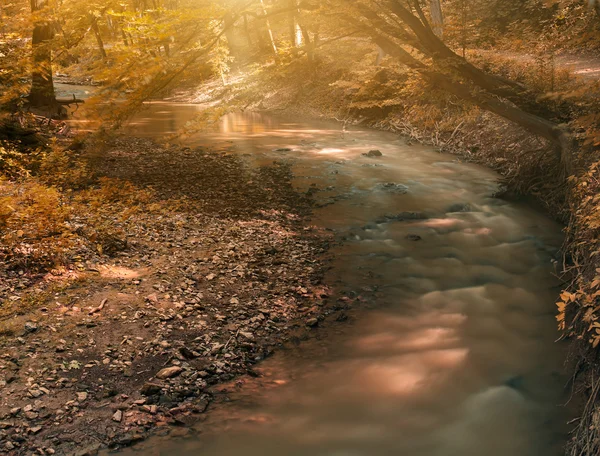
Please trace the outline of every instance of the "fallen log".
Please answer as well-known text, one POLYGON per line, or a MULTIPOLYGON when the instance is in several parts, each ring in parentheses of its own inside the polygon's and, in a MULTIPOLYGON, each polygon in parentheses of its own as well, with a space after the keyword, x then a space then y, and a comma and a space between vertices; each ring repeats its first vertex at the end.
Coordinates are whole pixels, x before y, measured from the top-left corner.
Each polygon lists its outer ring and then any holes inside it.
POLYGON ((73 98, 71 99, 62 99, 57 98, 56 101, 59 105, 64 105, 79 104, 83 104, 86 102, 82 99, 77 99, 73 93, 73 98))

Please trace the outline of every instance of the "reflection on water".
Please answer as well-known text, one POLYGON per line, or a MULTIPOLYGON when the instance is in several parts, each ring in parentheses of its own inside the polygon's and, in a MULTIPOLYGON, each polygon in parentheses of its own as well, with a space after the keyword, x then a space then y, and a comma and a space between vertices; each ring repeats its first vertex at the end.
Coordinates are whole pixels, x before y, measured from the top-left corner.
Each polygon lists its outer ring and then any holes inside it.
MULTIPOLYGON (((233 404, 208 418, 199 428, 203 438, 182 442, 163 442, 144 447, 145 453, 221 455, 289 455, 546 456, 559 455, 564 438, 560 368, 562 355, 556 339, 553 302, 558 286, 552 274, 552 258, 561 243, 561 228, 530 208, 492 198, 497 175, 478 166, 463 164, 423 146, 408 146, 398 136, 366 130, 340 131, 339 125, 326 122, 287 122, 258 114, 237 114, 224 117, 220 132, 193 136, 187 141, 245 155, 250 163, 259 164, 279 159, 292 162, 299 190, 313 189, 320 208, 315 211, 315 222, 345 235, 349 241, 334 250, 337 260, 330 277, 343 289, 359 291, 371 302, 354 322, 331 330, 326 339, 309 341, 262 363, 263 377, 232 393, 233 404), (381 150, 383 158, 369 158, 361 155, 373 149, 381 150)), ((193 116, 195 107, 156 104, 130 125, 132 133, 156 136, 172 134, 193 116)))

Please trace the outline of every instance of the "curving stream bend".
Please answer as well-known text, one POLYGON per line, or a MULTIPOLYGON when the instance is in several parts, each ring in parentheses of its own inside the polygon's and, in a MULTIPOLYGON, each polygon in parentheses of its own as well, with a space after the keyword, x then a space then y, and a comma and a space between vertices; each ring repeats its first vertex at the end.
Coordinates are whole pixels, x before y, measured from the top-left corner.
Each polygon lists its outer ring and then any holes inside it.
MULTIPOLYGON (((364 295, 365 305, 349 323, 317 329, 318 336, 261 363, 262 377, 228 389, 230 404, 221 404, 198 428, 202 437, 180 441, 157 439, 129 452, 148 454, 232 455, 457 456, 559 456, 565 439, 564 380, 560 375, 563 353, 557 337, 553 303, 558 291, 552 260, 562 242, 561 227, 528 206, 493 198, 499 176, 483 167, 458 162, 455 157, 439 153, 427 147, 409 145, 396 135, 363 129, 342 132, 338 124, 326 122, 292 122, 258 114, 230 114, 222 120, 219 132, 187 138, 188 145, 202 144, 243 154, 251 167, 282 159, 292 164, 298 189, 312 192, 321 207, 315 210, 314 223, 332 229, 348 240, 333 251, 336 260, 329 277, 339 288, 364 295), (384 156, 370 158, 361 154, 377 148, 384 156)), ((134 135, 163 137, 180 129, 200 108, 156 102, 127 127, 134 135)))

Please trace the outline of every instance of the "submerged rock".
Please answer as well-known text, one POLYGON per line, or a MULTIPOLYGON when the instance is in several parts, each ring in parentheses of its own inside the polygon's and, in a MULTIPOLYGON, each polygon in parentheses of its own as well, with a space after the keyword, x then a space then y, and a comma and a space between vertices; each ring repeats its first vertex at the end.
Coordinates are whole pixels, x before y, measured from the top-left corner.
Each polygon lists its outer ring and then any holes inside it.
POLYGON ((424 220, 428 218, 424 213, 418 212, 402 212, 397 214, 387 214, 376 219, 375 223, 379 223, 398 222, 416 220, 424 220))
POLYGON ((523 391, 524 385, 524 377, 521 375, 517 375, 507 379, 504 383, 504 385, 518 391, 523 391))
POLYGON ((379 191, 380 190, 392 193, 402 194, 406 194, 408 192, 408 188, 406 185, 394 183, 382 183, 384 184, 380 184, 376 187, 379 191))
POLYGON ((468 203, 458 203, 451 205, 446 211, 450 213, 455 212, 471 212, 474 210, 472 206, 468 203))

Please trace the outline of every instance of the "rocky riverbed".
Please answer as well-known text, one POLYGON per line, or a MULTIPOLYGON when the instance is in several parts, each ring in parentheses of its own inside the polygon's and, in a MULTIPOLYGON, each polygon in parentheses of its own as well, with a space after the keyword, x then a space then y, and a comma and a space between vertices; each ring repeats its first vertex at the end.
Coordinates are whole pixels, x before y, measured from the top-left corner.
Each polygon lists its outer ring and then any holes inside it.
POLYGON ((172 208, 168 211, 138 213, 123 224, 125 235, 111 256, 101 251, 82 258, 72 268, 32 280, 13 270, 3 279, 2 306, 15 306, 15 312, 4 319, 0 348, 0 448, 4 454, 93 454, 102 448, 131 445, 159 427, 163 433, 181 434, 181 425, 189 425, 207 410, 212 398, 208 388, 242 374, 254 375, 253 366, 282 344, 305 338, 329 313, 342 313, 351 303, 352 297, 338 296, 323 281, 331 234, 310 225, 311 198, 292 189, 290 168, 279 163, 259 168, 248 168, 243 159, 225 149, 163 147, 149 140, 123 138, 113 141, 107 149, 87 158, 100 175, 129 182, 140 188, 151 188, 159 204, 172 208))

